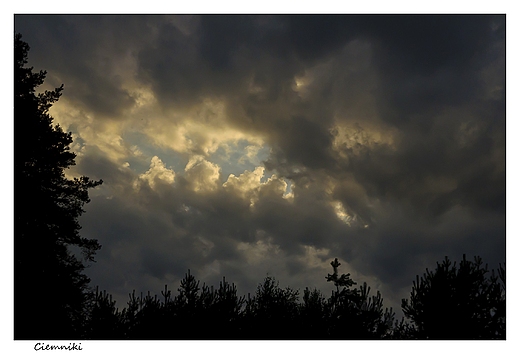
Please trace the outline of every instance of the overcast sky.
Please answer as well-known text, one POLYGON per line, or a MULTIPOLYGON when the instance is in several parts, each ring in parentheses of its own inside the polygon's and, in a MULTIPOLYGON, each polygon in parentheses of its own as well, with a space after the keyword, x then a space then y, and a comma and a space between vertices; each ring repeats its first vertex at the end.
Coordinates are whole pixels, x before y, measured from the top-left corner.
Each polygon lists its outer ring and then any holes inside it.
POLYGON ((494 269, 505 260, 505 16, 106 16, 17 16, 14 28, 30 46, 29 65, 48 72, 44 88, 51 89, 64 84, 63 96, 50 112, 58 123, 73 134, 77 165, 66 173, 71 177, 82 175, 105 181, 102 186, 90 191, 91 201, 81 219, 82 236, 98 239, 102 246, 88 272, 93 284, 115 295, 119 306, 125 306, 131 291, 158 293, 166 284, 175 291, 188 268, 202 282, 216 286, 223 276, 237 285, 240 294, 252 293, 267 274, 274 276, 284 286, 300 289, 318 287, 328 296, 334 287, 324 279, 332 270, 330 263, 336 256, 342 264, 339 272, 350 272, 353 279, 382 292, 385 306, 399 307, 401 299, 409 296, 413 279, 447 255, 454 260, 478 255, 494 269))

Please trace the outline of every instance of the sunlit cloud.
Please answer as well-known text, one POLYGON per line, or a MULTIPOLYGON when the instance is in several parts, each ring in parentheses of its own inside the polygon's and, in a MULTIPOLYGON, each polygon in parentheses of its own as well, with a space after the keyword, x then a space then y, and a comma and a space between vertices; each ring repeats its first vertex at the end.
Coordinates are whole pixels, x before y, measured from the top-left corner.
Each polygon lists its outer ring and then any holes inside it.
POLYGON ((202 193, 215 191, 216 189, 220 187, 220 167, 217 165, 206 160, 202 156, 193 156, 189 161, 185 168, 185 177, 192 189, 196 192, 202 193))
MULTIPOLYGON (((236 143, 244 139, 254 146, 260 146, 264 143, 261 136, 242 131, 230 125, 226 117, 226 112, 224 103, 207 99, 202 104, 180 112, 172 112, 159 117, 153 124, 149 124, 144 128, 144 132, 154 144, 160 147, 167 148, 177 152, 191 154, 201 154, 207 156, 213 154, 222 146, 225 150, 229 145, 238 144, 236 143)), ((252 159, 252 151, 248 151, 246 155, 252 159)))
POLYGON ((155 188, 156 184, 160 181, 167 184, 173 184, 175 179, 175 172, 171 169, 167 168, 159 157, 155 156, 151 159, 150 168, 146 172, 140 175, 134 185, 134 188, 138 189, 142 183, 146 183, 153 189, 155 188))
POLYGON ((331 202, 332 207, 333 206, 336 216, 342 221, 346 224, 350 226, 351 225, 351 221, 353 221, 353 217, 347 213, 343 206, 341 202, 337 201, 331 202))
POLYGON ((293 197, 292 191, 289 191, 289 185, 284 179, 280 179, 274 174, 267 178, 265 176, 265 167, 260 166, 251 171, 246 171, 238 176, 230 174, 227 180, 223 185, 224 188, 234 194, 249 201, 251 207, 254 207, 255 202, 259 200, 260 197, 271 194, 286 199, 292 199, 293 197))
POLYGON ((381 127, 375 127, 370 124, 362 126, 358 123, 351 124, 337 123, 330 131, 333 136, 332 147, 341 157, 345 158, 352 154, 358 155, 362 152, 373 148, 377 146, 382 147, 390 151, 395 151, 396 147, 395 145, 399 135, 395 129, 388 129, 382 130, 381 127))
POLYGON ((236 194, 241 196, 241 197, 250 201, 250 206, 254 205, 254 202, 257 198, 258 190, 262 184, 261 180, 264 175, 265 167, 258 167, 253 171, 245 171, 237 177, 233 174, 230 175, 227 180, 223 185, 225 189, 232 190, 236 194))

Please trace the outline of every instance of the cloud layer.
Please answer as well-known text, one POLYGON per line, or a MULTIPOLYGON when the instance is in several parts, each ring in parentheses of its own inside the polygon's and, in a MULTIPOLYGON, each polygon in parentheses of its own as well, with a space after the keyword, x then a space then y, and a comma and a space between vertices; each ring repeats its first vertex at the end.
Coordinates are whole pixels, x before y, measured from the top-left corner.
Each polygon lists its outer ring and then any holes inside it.
POLYGON ((31 46, 29 65, 48 71, 46 86, 65 86, 64 95, 51 111, 57 122, 73 133, 78 165, 69 173, 104 179, 104 185, 92 191, 86 214, 81 219, 83 236, 97 238, 103 246, 88 273, 94 283, 114 294, 124 304, 130 291, 158 291, 167 283, 176 285, 188 268, 201 280, 214 285, 223 276, 236 283, 242 292, 252 292, 268 272, 284 285, 302 289, 306 286, 332 290, 325 280, 331 258, 339 257, 343 271, 381 291, 388 306, 398 306, 401 298, 408 295, 413 278, 445 257, 482 256, 493 268, 505 260, 505 16, 268 16, 16 15, 15 28, 31 46))

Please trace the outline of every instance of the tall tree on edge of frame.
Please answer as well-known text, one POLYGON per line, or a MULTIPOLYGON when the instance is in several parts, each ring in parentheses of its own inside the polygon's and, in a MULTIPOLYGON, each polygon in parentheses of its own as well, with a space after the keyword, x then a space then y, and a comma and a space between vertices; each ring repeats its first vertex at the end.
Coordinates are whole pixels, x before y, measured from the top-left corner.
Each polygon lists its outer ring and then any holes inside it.
POLYGON ((446 257, 442 263, 438 263, 433 271, 428 270, 414 281, 410 299, 402 299, 402 307, 404 315, 411 320, 413 325, 413 337, 420 339, 456 339, 460 340, 477 339, 505 339, 506 333, 506 292, 505 265, 500 265, 496 274, 494 269, 490 274, 486 263, 484 267, 481 257, 475 257, 474 261, 468 261, 464 255, 462 260, 459 264, 453 263, 446 257))
POLYGON ((33 73, 32 67, 26 67, 29 47, 20 34, 16 34, 14 44, 14 231, 14 335, 15 339, 65 339, 81 337, 81 328, 88 295, 87 286, 90 280, 83 272, 85 264, 71 252, 71 246, 81 250, 85 261, 92 261, 96 252, 101 247, 97 240, 80 237, 78 218, 84 211, 83 205, 89 202, 88 189, 99 185, 103 181, 92 181, 87 177, 69 179, 65 177, 64 170, 75 164, 75 154, 68 149, 72 141, 71 133, 65 133, 59 125, 53 125, 53 119, 49 114, 49 109, 60 97, 64 86, 37 94, 35 89, 43 83, 47 72, 33 73))

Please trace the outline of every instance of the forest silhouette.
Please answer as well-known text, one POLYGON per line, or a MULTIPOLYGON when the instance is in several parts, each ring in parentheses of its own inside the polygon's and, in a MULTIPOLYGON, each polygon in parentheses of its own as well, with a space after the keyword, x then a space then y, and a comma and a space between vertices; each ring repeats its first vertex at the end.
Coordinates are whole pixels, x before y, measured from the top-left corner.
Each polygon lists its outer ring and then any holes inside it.
POLYGON ((490 271, 478 257, 453 263, 447 258, 432 271, 428 270, 413 282, 410 298, 402 300, 403 319, 397 320, 393 309, 384 308, 381 293, 371 294, 368 284, 358 285, 349 274, 340 274, 338 258, 331 261, 332 273, 317 281, 332 282, 335 287, 328 298, 317 288, 305 288, 302 292, 288 287, 282 288, 274 277, 268 276, 260 282, 254 294, 239 295, 237 287, 223 278, 218 287, 201 284, 189 270, 181 280, 175 296, 167 285, 158 295, 130 293, 126 307, 120 309, 109 293, 89 286, 90 280, 83 272, 101 246, 97 241, 80 237, 78 217, 84 212, 83 205, 89 202, 88 189, 98 186, 103 181, 92 181, 87 177, 67 179, 63 171, 74 164, 75 154, 68 149, 73 137, 54 123, 48 109, 60 98, 63 87, 37 94, 36 90, 44 81, 46 72, 35 73, 27 66, 29 46, 16 33, 14 45, 15 131, 14 193, 14 339, 108 339, 117 340, 140 339, 486 339, 506 339, 505 265, 490 271), (72 247, 82 251, 82 260, 72 251, 72 247))

